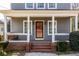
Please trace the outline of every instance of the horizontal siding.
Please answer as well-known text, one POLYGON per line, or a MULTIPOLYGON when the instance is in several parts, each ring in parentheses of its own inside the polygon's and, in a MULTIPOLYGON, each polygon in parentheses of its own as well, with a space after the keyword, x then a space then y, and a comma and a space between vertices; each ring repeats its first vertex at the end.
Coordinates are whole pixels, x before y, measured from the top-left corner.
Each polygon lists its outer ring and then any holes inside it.
POLYGON ((25 9, 25 4, 23 3, 12 3, 11 5, 11 9, 17 10, 21 10, 25 9))
MULTIPOLYGON (((16 10, 22 10, 27 9, 25 7, 25 3, 11 3, 11 9, 16 10)), ((57 9, 70 9, 71 7, 70 3, 57 3, 57 9)), ((48 3, 45 3, 45 10, 48 9, 48 3)), ((37 8, 36 7, 36 3, 34 3, 34 9, 39 9, 37 8)))
POLYGON ((58 41, 65 41, 69 40, 69 35, 55 35, 55 40, 58 41))
POLYGON ((57 9, 71 9, 71 7, 70 3, 58 3, 57 5, 57 9))

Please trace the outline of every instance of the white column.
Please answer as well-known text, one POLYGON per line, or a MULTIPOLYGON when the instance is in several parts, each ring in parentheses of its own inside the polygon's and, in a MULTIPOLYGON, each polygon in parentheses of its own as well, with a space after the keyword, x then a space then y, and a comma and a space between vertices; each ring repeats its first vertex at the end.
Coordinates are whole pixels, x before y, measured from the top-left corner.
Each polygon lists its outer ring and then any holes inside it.
POLYGON ((70 32, 72 32, 72 17, 70 17, 70 32))
POLYGON ((55 42, 55 38, 54 29, 54 16, 52 16, 52 42, 55 42))
POLYGON ((3 33, 4 37, 4 41, 7 41, 7 17, 5 15, 4 27, 4 35, 3 33))
POLYGON ((31 41, 30 40, 30 17, 28 15, 27 20, 27 42, 31 41))
POLYGON ((76 15, 75 18, 75 31, 78 31, 78 15, 76 15))

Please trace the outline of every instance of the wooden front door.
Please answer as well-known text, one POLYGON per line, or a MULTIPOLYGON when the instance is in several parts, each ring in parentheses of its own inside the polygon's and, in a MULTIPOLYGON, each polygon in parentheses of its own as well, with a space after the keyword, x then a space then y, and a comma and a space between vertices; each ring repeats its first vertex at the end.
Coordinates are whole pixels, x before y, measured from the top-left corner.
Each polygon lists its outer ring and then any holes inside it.
POLYGON ((35 29, 36 31, 35 30, 36 34, 36 38, 43 38, 43 21, 36 21, 35 29))

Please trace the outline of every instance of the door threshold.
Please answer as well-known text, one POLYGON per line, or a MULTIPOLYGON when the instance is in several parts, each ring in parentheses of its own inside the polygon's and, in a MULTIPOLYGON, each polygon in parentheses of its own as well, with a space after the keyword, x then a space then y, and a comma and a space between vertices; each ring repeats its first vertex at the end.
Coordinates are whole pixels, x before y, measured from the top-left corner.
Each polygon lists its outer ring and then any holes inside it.
POLYGON ((45 40, 42 38, 37 38, 34 40, 45 40))

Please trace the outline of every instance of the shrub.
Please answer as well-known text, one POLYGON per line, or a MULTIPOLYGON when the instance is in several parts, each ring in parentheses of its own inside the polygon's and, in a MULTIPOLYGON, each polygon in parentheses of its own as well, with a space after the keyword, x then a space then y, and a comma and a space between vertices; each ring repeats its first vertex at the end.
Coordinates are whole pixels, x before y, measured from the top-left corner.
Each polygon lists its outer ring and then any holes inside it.
POLYGON ((70 45, 73 52, 74 51, 79 51, 79 31, 73 31, 75 32, 71 32, 69 36, 70 45))
POLYGON ((9 42, 7 41, 5 42, 1 42, 0 45, 3 49, 3 50, 8 46, 9 42))
POLYGON ((0 56, 7 56, 7 53, 2 50, 0 52, 0 56))
POLYGON ((6 56, 7 54, 4 50, 7 46, 9 42, 7 41, 5 42, 0 42, 0 56, 6 56))
POLYGON ((69 43, 67 42, 57 42, 57 51, 60 52, 66 52, 70 50, 69 43))

